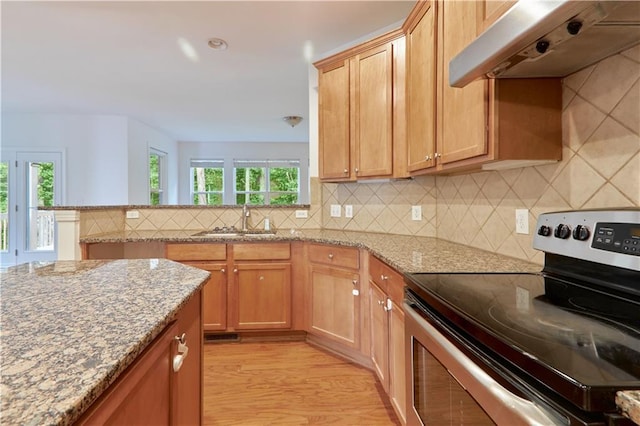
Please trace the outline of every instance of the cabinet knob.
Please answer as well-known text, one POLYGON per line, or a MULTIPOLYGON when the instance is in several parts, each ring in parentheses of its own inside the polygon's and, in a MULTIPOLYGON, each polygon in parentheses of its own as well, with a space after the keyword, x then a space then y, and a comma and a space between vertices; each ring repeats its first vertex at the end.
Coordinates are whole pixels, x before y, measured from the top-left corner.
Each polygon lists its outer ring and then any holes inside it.
POLYGON ((264 276, 259 276, 259 280, 262 281, 264 280, 264 276))
POLYGON ((233 272, 236 273, 238 273, 238 269, 236 268, 234 268, 233 272))
POLYGON ((358 282, 355 278, 353 281, 352 279, 352 282, 353 286, 357 286, 358 282))
POLYGON ((226 272, 225 268, 221 268, 220 271, 222 274, 225 274, 226 272))
POLYGON ((384 280, 388 280, 388 276, 386 276, 382 274, 380 277, 382 281, 383 280, 384 282, 384 280))
POLYGON ((385 301, 383 300, 379 300, 377 303, 382 306, 384 303, 385 305, 385 301))
POLYGON ((332 260, 334 257, 334 256, 331 252, 328 256, 328 258, 332 260))
POLYGON ((356 174, 360 171, 358 170, 360 169, 356 168, 354 170, 356 174))
POLYGON ((434 159, 436 159, 442 157, 442 154, 438 153, 435 153, 434 155, 434 159))
POLYGON ((345 168, 343 171, 344 174, 348 174, 348 169, 345 168))

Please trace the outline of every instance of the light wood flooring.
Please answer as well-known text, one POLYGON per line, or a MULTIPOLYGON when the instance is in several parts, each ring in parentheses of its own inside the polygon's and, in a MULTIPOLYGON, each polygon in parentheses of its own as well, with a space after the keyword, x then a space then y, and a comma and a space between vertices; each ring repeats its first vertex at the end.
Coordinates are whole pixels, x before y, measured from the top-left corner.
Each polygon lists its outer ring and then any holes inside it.
POLYGON ((216 343, 204 344, 204 425, 296 425, 319 424, 346 425, 400 425, 374 373, 303 342, 230 343, 216 343))

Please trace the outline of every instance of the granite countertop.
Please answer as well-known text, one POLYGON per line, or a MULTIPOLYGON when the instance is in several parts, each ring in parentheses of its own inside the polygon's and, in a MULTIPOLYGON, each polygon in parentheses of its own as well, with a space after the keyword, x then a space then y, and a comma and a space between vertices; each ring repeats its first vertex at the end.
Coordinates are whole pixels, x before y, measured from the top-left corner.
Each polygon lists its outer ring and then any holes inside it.
POLYGON ((635 423, 640 425, 640 391, 637 390, 633 391, 625 391, 617 392, 616 397, 616 403, 624 415, 629 418, 635 423))
POLYGON ((10 268, 0 274, 1 308, 0 328, 1 366, 0 389, 1 399, 0 424, 38 425, 49 424, 67 425, 75 421, 91 404, 173 319, 192 294, 204 284, 209 274, 205 271, 163 259, 92 261, 64 261, 26 264, 10 268))
POLYGON ((199 230, 132 231, 111 233, 81 238, 80 243, 131 242, 159 241, 168 242, 224 242, 229 243, 253 241, 257 242, 290 241, 301 241, 323 243, 364 248, 402 273, 431 272, 538 272, 542 269, 540 265, 436 238, 378 233, 334 230, 306 230, 281 230, 270 236, 250 236, 228 237, 194 236, 199 230))

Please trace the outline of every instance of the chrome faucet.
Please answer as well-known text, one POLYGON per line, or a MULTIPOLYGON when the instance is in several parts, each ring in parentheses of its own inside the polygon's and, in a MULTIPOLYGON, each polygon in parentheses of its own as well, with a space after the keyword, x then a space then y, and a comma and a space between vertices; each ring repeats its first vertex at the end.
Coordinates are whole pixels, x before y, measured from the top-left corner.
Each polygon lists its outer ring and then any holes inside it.
POLYGON ((249 208, 247 204, 244 204, 242 208, 242 226, 241 230, 244 232, 248 231, 248 218, 250 217, 250 213, 249 208))

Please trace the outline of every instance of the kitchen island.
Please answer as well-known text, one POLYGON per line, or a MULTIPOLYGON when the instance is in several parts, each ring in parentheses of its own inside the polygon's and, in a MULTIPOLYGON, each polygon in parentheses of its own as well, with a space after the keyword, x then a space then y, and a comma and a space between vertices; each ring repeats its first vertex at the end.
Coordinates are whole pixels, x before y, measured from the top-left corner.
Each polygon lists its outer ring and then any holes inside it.
POLYGON ((29 425, 52 424, 65 425, 74 423, 136 360, 176 317, 198 292, 210 274, 204 271, 163 259, 145 259, 141 260, 63 261, 48 263, 31 263, 9 268, 0 275, 1 305, 0 337, 1 353, 1 401, 0 423, 29 425))

